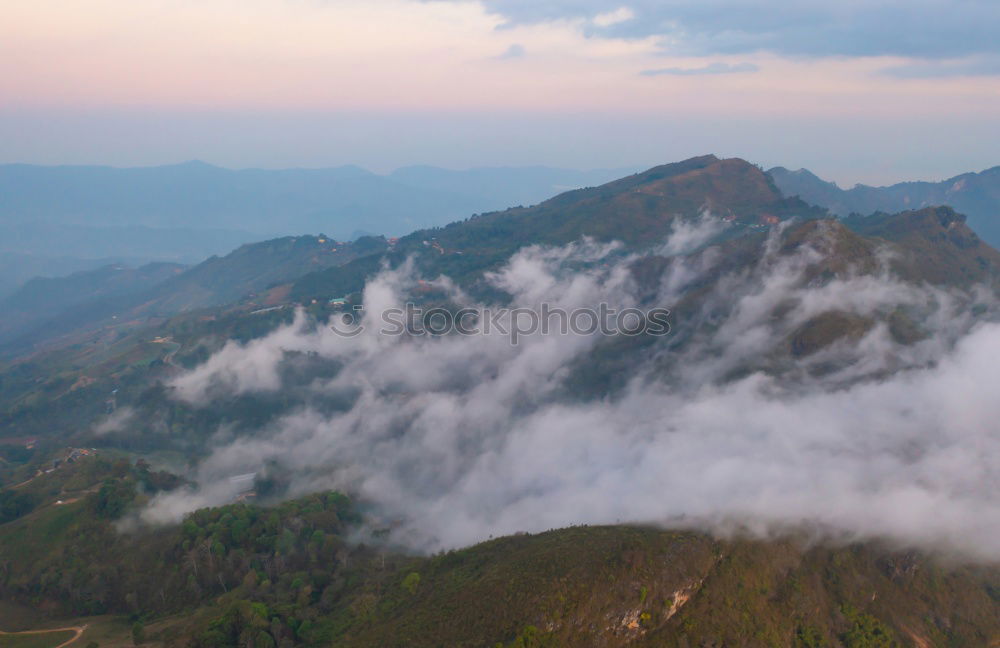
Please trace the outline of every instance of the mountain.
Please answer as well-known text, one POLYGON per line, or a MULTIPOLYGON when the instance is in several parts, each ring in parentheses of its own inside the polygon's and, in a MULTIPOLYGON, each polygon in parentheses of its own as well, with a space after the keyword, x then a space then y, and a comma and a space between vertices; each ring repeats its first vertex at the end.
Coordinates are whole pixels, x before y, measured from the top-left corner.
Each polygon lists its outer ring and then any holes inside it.
POLYGON ((212 255, 227 253, 240 245, 258 240, 259 236, 245 231, 202 228, 157 228, 141 226, 100 226, 51 223, 40 221, 0 223, 0 298, 13 291, 33 277, 58 278, 84 269, 92 269, 111 264, 121 264, 135 267, 152 262, 187 264, 197 263, 212 255))
MULTIPOLYGON (((441 272, 456 278, 491 267, 527 244, 563 245, 586 235, 601 241, 619 240, 634 246, 652 243, 669 234, 679 220, 691 219, 703 214, 712 214, 743 229, 762 228, 793 216, 809 218, 825 215, 825 211, 795 198, 784 198, 772 182, 760 169, 740 159, 720 159, 711 154, 657 167, 600 186, 566 192, 537 205, 484 214, 440 228, 419 231, 399 239, 390 258, 396 262, 414 254, 433 267, 428 273, 441 272)), ((340 295, 359 290, 367 274, 378 268, 380 261, 373 257, 360 259, 340 269, 310 274, 296 282, 292 295, 313 297, 332 292, 340 295)))
POLYGON ((235 302, 245 297, 294 280, 303 275, 326 268, 342 265, 360 256, 377 252, 387 248, 383 237, 363 237, 351 242, 340 242, 321 234, 280 238, 242 246, 224 257, 213 257, 159 285, 146 296, 149 301, 144 305, 158 313, 165 314, 235 302))
POLYGON ((1000 268, 1000 253, 980 238, 969 225, 967 217, 946 206, 909 210, 894 214, 877 213, 871 216, 852 216, 844 220, 847 226, 864 236, 884 239, 897 244, 898 256, 891 261, 895 270, 908 278, 939 284, 971 285, 977 283, 991 284, 1000 268))
MULTIPOLYGON (((661 238, 671 231, 675 218, 689 218, 701 213, 713 213, 741 227, 760 227, 790 216, 816 216, 824 213, 795 199, 784 199, 761 170, 743 161, 707 156, 656 168, 597 187, 567 192, 533 207, 521 207, 485 214, 440 229, 416 231, 393 244, 390 256, 397 261, 417 253, 442 273, 465 274, 504 259, 525 244, 564 244, 585 235, 602 240, 619 239, 633 244, 661 238), (440 249, 461 252, 439 255, 423 242, 431 238, 440 249)), ((108 299, 122 295, 95 294, 92 300, 77 299, 60 318, 36 327, 25 337, 15 337, 16 327, 7 327, 0 339, 23 349, 88 322, 108 322, 113 316, 126 320, 225 304, 285 282, 294 282, 290 296, 300 301, 336 297, 358 290, 368 271, 379 266, 383 254, 389 250, 384 238, 366 237, 352 243, 338 243, 329 238, 287 237, 241 247, 224 257, 214 257, 155 287, 131 295, 126 299, 108 299), (325 270, 348 280, 325 281, 325 270)), ((492 170, 474 172, 490 178, 492 170)), ((343 171, 356 176, 360 170, 343 171)))
POLYGON ((106 265, 120 264, 133 266, 142 264, 144 260, 125 257, 108 257, 89 259, 82 259, 69 256, 49 256, 18 252, 0 252, 0 299, 7 297, 29 280, 36 277, 57 277, 66 276, 77 272, 96 269, 106 265))
POLYGON ((792 541, 757 542, 740 539, 721 541, 696 534, 651 528, 581 527, 537 534, 504 538, 402 567, 372 592, 375 603, 371 618, 348 627, 338 646, 382 646, 396 643, 417 646, 457 645, 536 646, 814 646, 973 645, 996 638, 1000 628, 992 583, 997 576, 987 571, 951 572, 920 555, 863 544, 846 549, 811 547, 792 541), (950 610, 949 622, 935 622, 935 609, 950 610), (407 587, 409 574, 420 576, 412 590, 407 587))
MULTIPOLYGON (((906 355, 929 335, 921 321, 931 315, 927 305, 874 306, 863 309, 833 301, 823 307, 791 308, 799 300, 818 303, 811 295, 853 278, 892 275, 903 283, 887 292, 925 284, 947 290, 994 285, 1000 272, 1000 254, 978 238, 961 215, 946 207, 855 219, 832 220, 823 210, 781 196, 765 174, 745 161, 706 156, 655 168, 599 187, 569 192, 534 207, 485 214, 436 229, 420 231, 392 242, 373 237, 343 244, 318 236, 288 237, 246 246, 225 257, 213 258, 138 293, 83 302, 33 326, 5 346, 9 357, 94 338, 94 345, 59 357, 55 366, 88 367, 92 348, 101 348, 112 331, 120 339, 110 357, 106 351, 90 379, 134 365, 134 358, 164 357, 168 349, 147 346, 150 338, 171 338, 181 349, 172 357, 178 365, 193 366, 236 334, 244 341, 290 319, 293 304, 305 304, 311 317, 321 320, 338 310, 329 300, 346 296, 357 305, 366 282, 386 268, 406 269, 409 279, 431 285, 440 276, 450 277, 470 295, 491 303, 512 298, 486 278, 532 245, 571 246, 587 235, 599 241, 624 241, 624 247, 602 262, 615 265, 636 254, 626 267, 640 304, 668 305, 673 314, 671 336, 601 337, 587 355, 567 363, 565 389, 575 397, 602 398, 618 393, 650 356, 660 357, 657 374, 662 380, 684 381, 674 368, 701 364, 712 367, 713 380, 730 380, 759 370, 779 378, 805 371, 819 379, 858 362, 851 348, 839 349, 885 327, 897 352, 906 355), (750 300, 783 264, 798 281, 783 286, 786 297, 760 311, 771 314, 758 324, 764 337, 753 349, 723 363, 709 350, 726 321, 738 316, 740 300, 750 300), (677 251, 661 248, 665 236, 707 224, 705 235, 692 234, 694 248, 684 253, 692 267, 703 267, 696 282, 669 297, 658 294, 672 281, 677 251), (805 264, 810 253, 820 258, 805 264)), ((421 288, 408 297, 419 305, 449 304, 443 293, 421 288)), ((45 429, 45 418, 27 410, 8 425, 33 430, 45 429)), ((150 443, 200 443, 185 433, 166 438, 150 427, 142 437, 150 443)), ((241 419, 245 405, 219 399, 217 420, 241 419)), ((19 394, 33 393, 45 372, 39 370, 13 390, 19 394)), ((164 401, 160 397, 146 402, 146 419, 154 422, 164 401)), ((307 369, 322 375, 330 369, 321 362, 307 369)), ((270 404, 254 411, 275 416, 270 404)), ((288 393, 281 408, 297 400, 288 393)))
POLYGON ((930 206, 947 205, 966 215, 973 229, 991 245, 1000 245, 1000 166, 977 173, 965 173, 940 182, 906 182, 884 187, 873 187, 860 184, 846 191, 834 183, 824 181, 806 169, 791 171, 783 167, 769 169, 768 174, 785 195, 800 197, 808 202, 826 207, 839 216, 846 216, 852 213, 865 215, 877 212, 897 212, 930 206))
POLYGON ((54 279, 38 278, 30 280, 15 293, 0 302, 0 310, 6 315, 0 325, 0 340, 30 329, 45 320, 92 300, 103 300, 126 297, 146 290, 184 271, 184 266, 166 263, 144 265, 136 269, 118 264, 109 265, 94 270, 77 272, 67 277, 54 279))
MULTIPOLYGON (((0 327, 0 343, 10 353, 22 353, 53 337, 110 324, 115 320, 132 321, 165 316, 184 311, 232 303, 275 288, 275 295, 283 294, 280 286, 310 272, 346 263, 358 257, 386 249, 385 238, 366 237, 353 242, 342 242, 321 235, 288 237, 245 245, 223 257, 212 257, 190 268, 169 264, 154 264, 135 270, 112 266, 62 279, 40 279, 31 281, 12 297, 0 303, 0 309, 13 313, 10 323, 0 327)), ((265 302, 270 298, 263 294, 260 299, 265 302)))
POLYGON ((722 539, 684 529, 618 526, 588 526, 505 537, 432 556, 416 556, 388 548, 375 537, 355 542, 364 517, 352 500, 337 492, 322 492, 270 506, 240 503, 197 511, 182 524, 126 533, 116 530, 144 498, 182 489, 179 479, 146 464, 76 451, 76 458, 34 478, 4 501, 15 517, 0 525, 0 547, 8 557, 0 583, 0 622, 11 631, 71 625, 60 620, 82 616, 83 640, 126 646, 137 624, 152 644, 212 648, 249 645, 415 646, 494 646, 520 648, 768 645, 785 647, 994 646, 1000 637, 1000 572, 996 567, 961 567, 944 558, 874 542, 829 547, 797 536, 764 540, 737 537, 722 539))
MULTIPOLYGON (((487 303, 506 303, 512 297, 488 277, 530 246, 573 246, 585 236, 599 242, 620 241, 624 247, 601 262, 614 266, 637 254, 623 269, 631 277, 639 304, 668 305, 673 315, 671 335, 599 338, 587 355, 566 364, 566 389, 578 397, 601 398, 617 393, 651 355, 662 356, 656 373, 663 380, 683 380, 672 368, 701 363, 713 366, 713 380, 730 380, 759 370, 780 378, 805 370, 820 379, 858 361, 852 349, 838 349, 884 327, 903 356, 929 334, 921 322, 930 315, 929 305, 908 304, 862 308, 838 303, 839 297, 823 307, 791 308, 796 302, 823 303, 808 295, 860 276, 877 280, 889 273, 904 287, 927 285, 947 290, 996 285, 1000 270, 1000 254, 977 237, 961 215, 946 207, 838 220, 796 198, 784 198, 766 174, 746 161, 705 156, 658 167, 594 188, 570 191, 535 206, 484 214, 440 228, 419 231, 394 241, 370 237, 346 244, 321 236, 288 237, 245 246, 226 256, 211 259, 139 291, 78 300, 5 340, 8 358, 92 340, 79 351, 52 360, 58 367, 74 366, 68 375, 86 374, 92 348, 102 348, 111 332, 119 339, 113 355, 100 354, 102 368, 91 373, 90 378, 133 365, 133 357, 165 356, 146 344, 150 338, 172 338, 181 348, 174 358, 179 365, 193 366, 239 330, 259 335, 288 320, 295 304, 305 305, 310 316, 322 320, 340 308, 327 302, 346 296, 357 305, 367 281, 387 269, 406 269, 409 279, 431 286, 441 276, 450 278, 468 294, 487 303), (785 264, 799 281, 782 285, 788 296, 760 311, 772 314, 759 323, 764 340, 729 363, 710 358, 711 339, 737 314, 740 301, 754 298, 761 282, 777 281, 770 275, 785 264), (659 294, 671 283, 678 250, 662 247, 665 236, 704 226, 707 231, 690 235, 694 247, 683 252, 699 278, 675 294, 659 294), (810 253, 820 257, 805 263, 810 253)), ((32 430, 45 430, 45 418, 29 408, 8 424, 32 430)), ((423 287, 408 297, 420 305, 450 304, 443 292, 423 287)), ((10 382, 19 399, 46 382, 40 367, 30 380, 10 382)), ((145 438, 152 443, 190 443, 193 438, 179 434, 169 441, 150 428, 145 438)), ((234 415, 231 401, 219 400, 219 421, 234 415)), ((147 401, 149 421, 155 421, 162 398, 147 401)))

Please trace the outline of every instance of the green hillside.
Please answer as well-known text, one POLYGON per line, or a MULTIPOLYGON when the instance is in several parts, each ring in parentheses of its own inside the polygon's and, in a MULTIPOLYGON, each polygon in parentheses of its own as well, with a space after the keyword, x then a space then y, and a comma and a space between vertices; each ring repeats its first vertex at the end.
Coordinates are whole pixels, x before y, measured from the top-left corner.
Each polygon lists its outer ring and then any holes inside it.
MULTIPOLYGON (((124 325, 141 326, 178 313, 242 302, 270 305, 286 303, 290 282, 304 275, 322 269, 340 265, 385 249, 386 245, 384 238, 365 237, 353 242, 338 242, 321 234, 276 239, 245 245, 223 257, 213 257, 182 272, 175 266, 160 264, 125 273, 129 277, 135 274, 142 275, 131 281, 106 281, 88 289, 73 299, 59 300, 59 291, 72 290, 78 286, 67 280, 48 280, 42 283, 58 290, 44 290, 38 304, 25 304, 27 297, 19 299, 11 305, 14 317, 8 330, 0 325, 0 356, 16 357, 52 344, 60 345, 83 334, 124 325)), ((87 273, 78 279, 94 282, 94 273, 87 273)))
POLYGON ((7 558, 0 573, 0 593, 5 599, 46 609, 51 619, 112 613, 156 629, 151 641, 200 648, 254 645, 363 646, 695 646, 758 645, 800 647, 941 646, 991 646, 1000 640, 1000 568, 966 567, 949 559, 877 543, 826 546, 795 535, 773 540, 715 539, 698 533, 629 526, 579 527, 496 539, 468 548, 421 557, 384 546, 346 497, 335 493, 319 494, 271 506, 239 504, 197 511, 178 525, 122 533, 113 527, 141 505, 152 478, 147 468, 98 458, 84 460, 72 477, 79 483, 98 480, 79 503, 44 506, 19 520, 0 525, 0 549, 7 558))

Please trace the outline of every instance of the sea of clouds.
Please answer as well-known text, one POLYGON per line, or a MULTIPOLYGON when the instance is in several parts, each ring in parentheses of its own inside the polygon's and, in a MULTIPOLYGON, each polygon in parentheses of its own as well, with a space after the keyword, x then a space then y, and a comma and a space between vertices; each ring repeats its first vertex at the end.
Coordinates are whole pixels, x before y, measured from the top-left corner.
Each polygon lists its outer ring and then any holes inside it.
MULTIPOLYGON (((336 377, 317 379, 309 388, 318 401, 336 394, 352 405, 335 411, 304 402, 264 429, 225 434, 193 473, 198 489, 157 495, 142 515, 148 522, 171 521, 198 507, 225 503, 233 498, 232 476, 279 464, 291 477, 290 495, 334 487, 351 493, 368 507, 374 524, 391 528, 391 540, 419 550, 459 547, 496 535, 574 525, 633 522, 765 535, 806 529, 840 540, 882 537, 912 546, 955 550, 976 558, 1000 560, 1000 356, 1000 326, 989 320, 993 301, 987 290, 948 290, 899 282, 888 270, 807 282, 808 269, 828 252, 821 239, 792 253, 780 251, 781 230, 773 232, 755 263, 726 271, 722 247, 705 244, 728 226, 708 217, 680 227, 654 254, 667 259, 652 298, 631 272, 637 258, 614 246, 585 241, 559 248, 526 247, 486 280, 511 296, 511 306, 534 308, 544 302, 570 309, 603 302, 622 308, 652 304, 674 308, 674 335, 628 356, 621 389, 577 398, 572 381, 608 341, 596 335, 535 335, 512 345, 507 335, 389 337, 371 327, 353 339, 343 337, 299 314, 293 323, 248 344, 229 343, 205 363, 174 380, 175 397, 199 407, 216 398, 281 391, 282 369, 290 354, 311 354, 340 364, 336 377), (840 341, 806 358, 792 357, 787 338, 811 318, 834 309, 877 321, 860 339, 840 341), (906 346, 893 339, 884 315, 902 309, 919 319, 926 336, 906 346)), ((372 278, 364 292, 366 316, 405 304, 417 283, 409 263, 372 278)), ((453 303, 482 307, 443 276, 434 283, 453 303)))

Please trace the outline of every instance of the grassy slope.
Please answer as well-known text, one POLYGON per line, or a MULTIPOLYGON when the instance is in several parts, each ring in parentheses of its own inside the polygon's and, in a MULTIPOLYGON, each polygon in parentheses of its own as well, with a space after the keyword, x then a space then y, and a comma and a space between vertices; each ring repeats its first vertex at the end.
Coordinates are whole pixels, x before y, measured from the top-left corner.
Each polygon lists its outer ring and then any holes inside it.
POLYGON ((22 634, 0 635, 0 648, 54 648, 62 644, 72 638, 76 634, 72 631, 54 631, 37 634, 22 634))

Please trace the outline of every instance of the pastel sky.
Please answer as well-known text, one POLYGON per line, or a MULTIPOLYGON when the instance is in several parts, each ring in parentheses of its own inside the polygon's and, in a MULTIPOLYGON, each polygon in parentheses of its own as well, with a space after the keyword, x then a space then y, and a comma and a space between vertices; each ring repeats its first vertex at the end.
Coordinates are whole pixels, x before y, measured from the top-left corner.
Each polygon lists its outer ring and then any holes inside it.
POLYGON ((0 0, 0 162, 154 164, 197 158, 231 167, 327 166, 354 163, 380 171, 418 162, 454 167, 535 164, 575 167, 645 166, 707 152, 745 157, 766 165, 804 166, 844 184, 941 177, 1000 164, 1000 6, 995 0, 627 0, 620 2, 585 0, 0 0))

